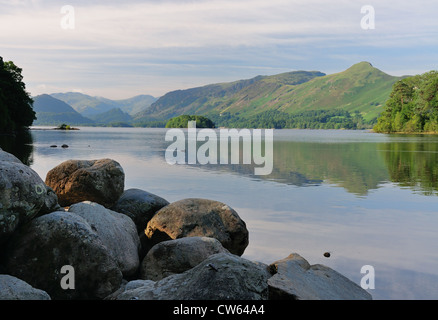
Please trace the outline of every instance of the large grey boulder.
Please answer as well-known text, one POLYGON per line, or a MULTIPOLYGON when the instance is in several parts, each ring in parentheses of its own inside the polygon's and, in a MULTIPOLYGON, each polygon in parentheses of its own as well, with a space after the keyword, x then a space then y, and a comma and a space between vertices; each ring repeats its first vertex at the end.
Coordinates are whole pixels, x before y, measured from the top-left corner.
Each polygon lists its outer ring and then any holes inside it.
POLYGON ((18 163, 22 163, 17 157, 9 153, 4 151, 0 148, 0 161, 6 161, 18 163))
POLYGON ((293 253, 286 258, 275 262, 270 265, 271 271, 276 273, 268 280, 270 299, 275 300, 289 299, 294 300, 371 300, 372 296, 358 285, 334 270, 321 264, 311 265, 302 257, 299 254, 293 253))
POLYGON ((124 276, 130 276, 136 273, 140 263, 139 258, 140 242, 134 222, 127 215, 112 211, 96 203, 87 201, 70 206, 68 211, 81 217, 86 221, 99 237, 112 255, 114 259, 117 263, 124 276))
POLYGON ((0 300, 51 300, 50 296, 44 291, 39 289, 34 288, 30 285, 24 281, 12 276, 8 275, 0 274, 0 300))
POLYGON ((38 217, 18 230, 9 241, 5 261, 6 273, 21 279, 34 287, 46 291, 54 299, 102 299, 119 288, 122 280, 122 274, 113 256, 97 234, 83 218, 75 214, 59 211, 38 217), (66 289, 60 284, 64 276, 74 276, 74 289, 66 289), (61 271, 64 265, 73 267, 74 274, 61 271))
POLYGON ((224 252, 228 252, 217 239, 205 237, 186 237, 183 238, 161 242, 157 244, 148 252, 141 265, 141 278, 157 281, 173 274, 182 273, 194 267, 213 254, 224 252))
POLYGON ((57 197, 51 188, 47 186, 35 171, 22 163, 12 155, 1 151, 0 170, 0 244, 5 242, 20 225, 28 222, 36 216, 54 211, 59 207, 57 197))
POLYGON ((158 211, 149 222, 145 231, 146 235, 153 245, 162 241, 186 237, 201 236, 214 238, 220 241, 224 248, 237 255, 242 255, 249 242, 248 233, 245 222, 240 218, 236 211, 225 204, 220 202, 206 199, 184 199, 170 204, 158 211))
POLYGON ((138 233, 143 233, 147 225, 147 224, 156 212, 170 203, 168 201, 156 195, 140 189, 131 188, 125 191, 121 196, 117 202, 111 209, 124 214, 130 217, 136 225, 138 233))
POLYGON ((90 201, 98 203, 108 208, 114 205, 122 194, 124 190, 125 175, 123 169, 119 163, 110 159, 102 159, 98 160, 69 160, 62 163, 49 171, 44 182, 54 190, 58 197, 60 206, 67 206, 84 201, 90 201))
POLYGON ((156 282, 149 280, 142 282, 136 281, 134 285, 126 284, 128 289, 117 297, 118 300, 220 300, 264 300, 268 298, 268 288, 267 284, 268 274, 266 269, 244 258, 228 253, 218 253, 211 256, 192 269, 180 274, 174 274, 156 282))

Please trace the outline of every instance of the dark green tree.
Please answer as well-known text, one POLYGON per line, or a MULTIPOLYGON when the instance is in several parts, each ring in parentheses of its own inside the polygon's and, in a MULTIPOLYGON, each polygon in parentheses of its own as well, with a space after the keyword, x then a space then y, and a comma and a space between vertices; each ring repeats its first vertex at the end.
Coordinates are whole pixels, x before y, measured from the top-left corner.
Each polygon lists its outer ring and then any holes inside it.
POLYGON ((35 113, 32 107, 33 101, 26 89, 24 82, 23 83, 22 69, 16 66, 12 61, 4 62, 2 57, 0 57, 0 132, 12 132, 27 127, 31 126, 33 122, 36 118, 35 113))

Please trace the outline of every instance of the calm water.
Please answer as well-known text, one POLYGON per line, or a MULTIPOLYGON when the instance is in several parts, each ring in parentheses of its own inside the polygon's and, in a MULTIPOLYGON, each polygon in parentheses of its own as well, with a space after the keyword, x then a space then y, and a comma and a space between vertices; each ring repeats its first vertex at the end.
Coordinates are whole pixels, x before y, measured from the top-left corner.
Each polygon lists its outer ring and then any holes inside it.
POLYGON ((196 197, 222 201, 235 209, 246 223, 250 233, 250 243, 243 256, 248 259, 271 263, 296 251, 312 264, 324 264, 343 274, 359 285, 363 276, 360 272, 362 265, 372 265, 375 271, 375 290, 369 290, 374 299, 438 299, 438 136, 407 136, 375 134, 363 131, 274 130, 274 169, 270 176, 254 176, 252 165, 218 165, 214 166, 190 165, 170 165, 165 162, 164 151, 171 143, 164 140, 166 129, 108 128, 81 128, 80 131, 63 132, 46 130, 32 130, 31 137, 23 138, 15 144, 3 137, 0 146, 16 154, 25 161, 44 179, 50 169, 67 159, 89 159, 112 158, 123 166, 126 176, 125 188, 139 188, 156 194, 171 202, 186 198, 196 197), (324 258, 323 252, 331 252, 331 258, 324 258), (64 143, 70 146, 67 150, 58 147, 64 143), (26 144, 22 149, 16 146, 26 144), (50 148, 54 144, 59 148, 50 148))

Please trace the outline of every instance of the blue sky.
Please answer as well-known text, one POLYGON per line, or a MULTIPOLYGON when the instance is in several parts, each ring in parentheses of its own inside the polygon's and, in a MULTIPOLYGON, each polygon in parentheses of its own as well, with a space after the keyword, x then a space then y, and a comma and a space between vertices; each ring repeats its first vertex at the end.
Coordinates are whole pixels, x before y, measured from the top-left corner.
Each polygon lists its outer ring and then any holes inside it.
POLYGON ((401 1, 389 0, 374 1, 342 0, 224 0, 104 1, 0 0, 0 55, 7 61, 12 60, 22 69, 27 89, 32 95, 47 93, 75 91, 115 99, 124 99, 140 94, 150 94, 158 97, 170 91, 220 82, 225 82, 297 70, 317 70, 329 74, 342 71, 359 61, 368 61, 381 70, 392 75, 416 74, 438 69, 438 2, 434 0, 401 1), (375 28, 366 30, 361 27, 361 21, 367 13, 362 13, 361 8, 366 5, 373 6, 375 15, 375 28), (64 29, 60 22, 68 16, 60 9, 69 4, 74 10, 74 29, 64 29))

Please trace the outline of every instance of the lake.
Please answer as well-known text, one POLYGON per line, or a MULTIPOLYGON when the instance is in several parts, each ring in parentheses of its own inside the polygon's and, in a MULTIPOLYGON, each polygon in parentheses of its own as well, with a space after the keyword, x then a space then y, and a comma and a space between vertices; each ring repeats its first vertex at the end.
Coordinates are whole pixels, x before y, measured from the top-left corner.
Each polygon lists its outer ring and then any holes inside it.
POLYGON ((48 171, 65 160, 110 158, 119 162, 126 172, 125 189, 139 188, 160 196, 171 202, 187 198, 205 198, 223 202, 235 209, 247 225, 249 232, 249 244, 243 257, 269 264, 286 257, 291 253, 298 253, 312 264, 323 264, 334 269, 358 284, 365 275, 360 271, 363 265, 373 266, 375 274, 375 289, 368 289, 375 300, 384 299, 438 299, 438 135, 390 135, 359 131, 337 130, 274 130, 273 157, 273 170, 269 176, 255 176, 253 165, 169 165, 165 159, 165 150, 172 143, 164 141, 167 129, 137 128, 81 128, 77 131, 32 130, 30 136, 20 138, 14 142, 11 138, 1 137, 0 147, 15 154, 34 169, 44 180, 48 171), (61 144, 67 144, 70 148, 62 149, 61 144), (329 258, 324 256, 325 251, 331 253, 329 258))

